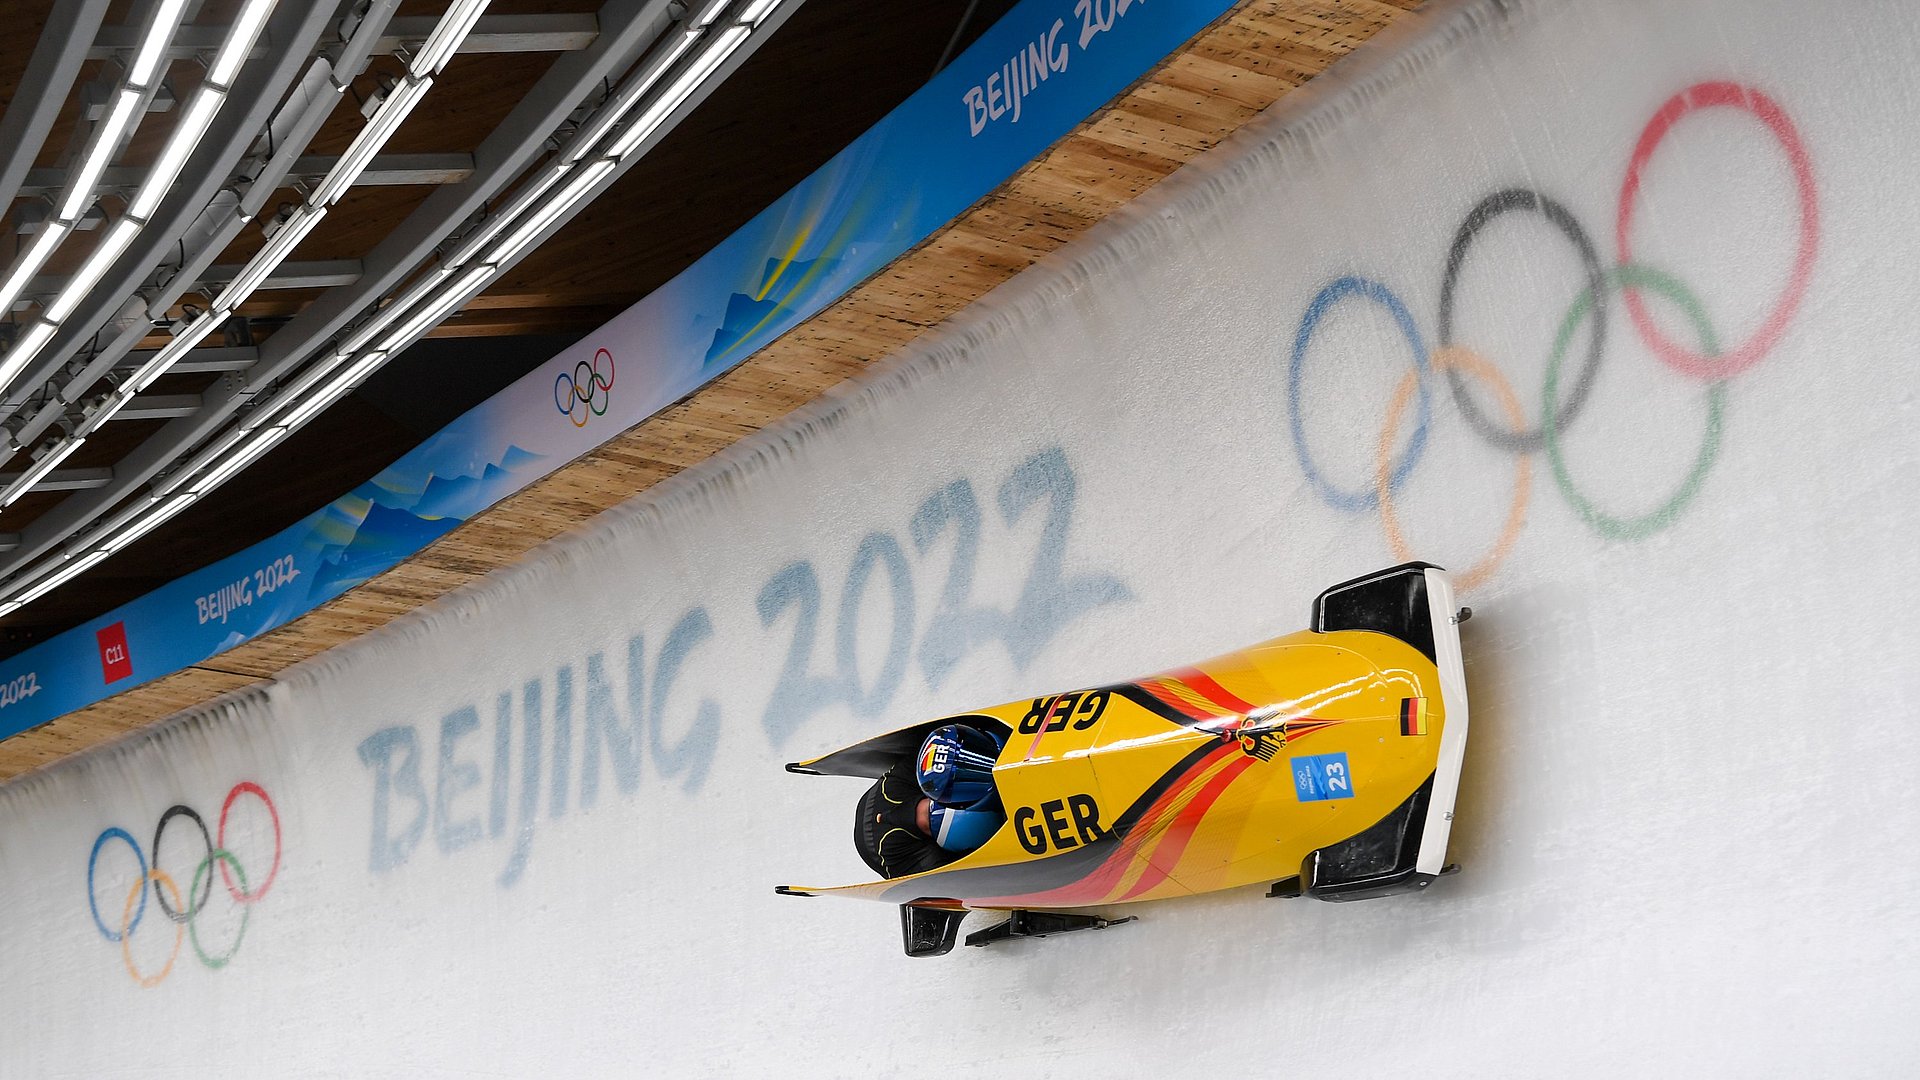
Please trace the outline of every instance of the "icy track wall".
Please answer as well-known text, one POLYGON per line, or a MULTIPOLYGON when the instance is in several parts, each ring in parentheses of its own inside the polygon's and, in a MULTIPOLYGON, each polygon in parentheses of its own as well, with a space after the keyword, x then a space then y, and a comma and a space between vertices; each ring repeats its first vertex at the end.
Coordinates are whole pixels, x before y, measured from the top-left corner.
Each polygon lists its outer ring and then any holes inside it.
POLYGON ((0 789, 0 1072, 10 1076, 215 1075, 873 1075, 983 1061, 1002 1075, 1443 1074, 1904 1074, 1916 1058, 1916 646, 1914 344, 1920 332, 1914 19, 1902 4, 1671 3, 1453 4, 1366 57, 852 391, 435 608, 213 710, 0 789), (1257 889, 1134 908, 1138 924, 910 962, 890 906, 775 897, 771 886, 866 880, 847 831, 860 781, 786 775, 780 765, 925 716, 1142 674, 1302 627, 1322 586, 1412 556, 1454 567, 1477 614, 1464 630, 1474 717, 1452 854, 1465 870, 1420 895, 1343 906, 1264 899, 1257 889))

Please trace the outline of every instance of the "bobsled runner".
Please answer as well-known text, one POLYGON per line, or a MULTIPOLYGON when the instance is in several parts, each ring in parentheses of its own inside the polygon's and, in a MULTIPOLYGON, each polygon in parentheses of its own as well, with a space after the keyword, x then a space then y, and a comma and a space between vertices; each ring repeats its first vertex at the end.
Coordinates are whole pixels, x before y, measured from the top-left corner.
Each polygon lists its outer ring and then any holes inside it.
POLYGON ((855 844, 883 880, 829 888, 779 886, 782 894, 852 896, 899 904, 908 955, 939 955, 950 951, 967 909, 1010 911, 1009 921, 969 936, 968 945, 1102 927, 1118 922, 1084 910, 1271 882, 1270 894, 1346 901, 1422 889, 1442 874, 1469 722, 1458 624, 1464 617, 1443 570, 1414 562, 1335 585, 1315 599, 1310 628, 1193 665, 1126 683, 1070 691, 915 724, 786 768, 795 773, 865 777, 878 781, 855 813, 855 844), (933 846, 965 828, 981 836, 959 853, 933 846))

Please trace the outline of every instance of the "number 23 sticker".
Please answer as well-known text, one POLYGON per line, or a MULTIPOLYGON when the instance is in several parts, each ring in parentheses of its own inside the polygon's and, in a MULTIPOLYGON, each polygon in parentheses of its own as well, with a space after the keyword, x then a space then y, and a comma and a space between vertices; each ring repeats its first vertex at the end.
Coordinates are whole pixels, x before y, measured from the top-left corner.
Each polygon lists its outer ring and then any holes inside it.
POLYGON ((1296 786, 1296 794, 1299 801, 1304 802, 1351 798, 1355 794, 1346 752, 1334 753, 1290 758, 1290 765, 1296 786))

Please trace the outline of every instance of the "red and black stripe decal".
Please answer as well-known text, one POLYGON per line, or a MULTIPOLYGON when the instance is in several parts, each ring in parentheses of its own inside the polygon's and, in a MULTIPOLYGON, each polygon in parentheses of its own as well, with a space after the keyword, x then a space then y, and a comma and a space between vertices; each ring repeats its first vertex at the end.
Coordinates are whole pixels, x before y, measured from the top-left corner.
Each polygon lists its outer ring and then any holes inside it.
POLYGON ((1211 742, 1196 747, 1157 780, 1093 842, 1062 852, 1017 863, 938 872, 914 879, 887 892, 886 899, 900 903, 930 895, 1021 903, 1095 903, 1121 879, 1140 841, 1131 836, 1159 800, 1192 773, 1223 753, 1239 754, 1238 744, 1232 742, 1211 742), (1092 893, 1094 900, 1036 899, 1070 892, 1077 896, 1092 893))
POLYGON ((1161 698, 1137 684, 1124 684, 1111 688, 1112 692, 1130 701, 1148 711, 1182 727, 1192 727, 1202 720, 1215 719, 1211 716, 1196 715, 1184 709, 1174 702, 1161 698))

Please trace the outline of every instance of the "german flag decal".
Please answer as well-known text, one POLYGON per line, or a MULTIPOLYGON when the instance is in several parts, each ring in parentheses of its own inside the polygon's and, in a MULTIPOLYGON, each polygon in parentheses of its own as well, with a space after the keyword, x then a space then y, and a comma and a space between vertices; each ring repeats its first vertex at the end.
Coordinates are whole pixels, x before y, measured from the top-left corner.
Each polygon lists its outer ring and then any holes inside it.
POLYGON ((1402 698, 1400 711, 1401 735, 1406 736, 1423 736, 1428 734, 1428 711, 1425 697, 1402 698))

